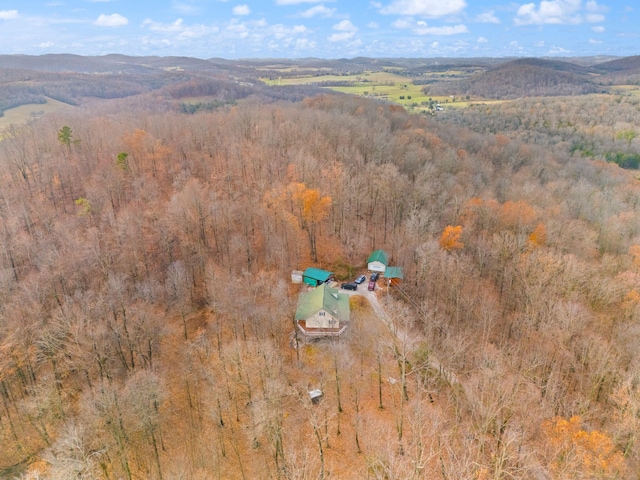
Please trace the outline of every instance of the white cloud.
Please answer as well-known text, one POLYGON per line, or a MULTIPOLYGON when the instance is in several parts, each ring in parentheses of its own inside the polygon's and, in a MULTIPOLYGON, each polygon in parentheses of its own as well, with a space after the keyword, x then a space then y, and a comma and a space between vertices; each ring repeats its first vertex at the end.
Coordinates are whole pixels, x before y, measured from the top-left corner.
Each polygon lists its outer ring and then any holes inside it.
POLYGON ((333 25, 332 29, 337 31, 348 32, 354 32, 354 33, 358 31, 358 28, 349 20, 342 20, 342 21, 334 25, 333 25))
POLYGON ((19 15, 17 10, 0 10, 0 20, 9 20, 16 19, 20 16, 19 15))
POLYGON ((604 33, 605 31, 605 27, 603 26, 595 26, 591 27, 591 30, 596 33, 604 33))
POLYGON ((297 50, 307 50, 316 48, 317 44, 315 41, 310 40, 306 38, 299 38, 298 40, 297 38, 293 44, 294 46, 297 50))
POLYGON ((555 55, 562 54, 566 54, 570 53, 570 50, 561 47, 553 46, 555 47, 551 47, 549 51, 549 54, 555 55))
POLYGON ((241 5, 238 5, 234 7, 232 11, 234 15, 248 15, 252 12, 251 11, 249 6, 245 4, 241 5))
POLYGON ((337 10, 334 8, 328 8, 323 5, 318 5, 313 7, 312 7, 305 11, 300 14, 301 17, 306 18, 311 18, 315 16, 320 16, 328 18, 333 16, 337 10))
POLYGON ((183 18, 179 18, 173 22, 168 24, 153 21, 150 19, 145 19, 142 23, 141 27, 153 32, 160 34, 171 34, 173 39, 182 40, 186 40, 205 37, 219 32, 220 29, 216 26, 212 26, 201 24, 196 24, 188 26, 184 24, 183 18))
POLYGON ((432 48, 435 49, 439 47, 439 42, 435 41, 430 44, 431 49, 432 48))
POLYGON ((477 39, 477 43, 481 44, 485 44, 489 42, 488 39, 482 36, 477 39))
POLYGON ((343 32, 341 33, 337 33, 333 34, 328 37, 328 40, 332 42, 343 42, 349 40, 354 37, 355 33, 356 32, 343 32))
POLYGON ((181 15, 190 16, 196 16, 202 14, 202 9, 196 6, 190 4, 184 3, 175 3, 172 5, 172 9, 181 15))
POLYGON ((373 21, 372 21, 367 24, 367 26, 368 28, 375 29, 379 28, 379 24, 377 22, 373 21))
POLYGON ((538 5, 531 3, 521 5, 517 12, 517 16, 514 20, 516 25, 570 24, 579 24, 585 22, 592 23, 601 22, 605 20, 603 13, 607 11, 607 8, 598 4, 595 0, 588 0, 583 8, 582 0, 542 0, 538 5), (582 13, 586 10, 586 14, 582 13))
POLYGON ((276 4, 279 5, 296 5, 304 3, 320 3, 324 0, 276 0, 276 4))
POLYGON ((54 44, 53 42, 49 41, 45 42, 43 42, 39 44, 35 45, 35 47, 40 48, 48 48, 53 46, 54 44))
POLYGON ((490 11, 485 13, 481 14, 476 17, 476 21, 477 21, 481 23, 486 23, 501 24, 500 20, 496 17, 493 11, 490 11))
POLYGON ((602 40, 592 39, 591 38, 588 40, 590 44, 594 45, 598 45, 603 43, 603 41, 602 40))
POLYGON ((421 36, 428 35, 452 35, 465 33, 469 32, 468 28, 464 25, 461 24, 452 26, 441 26, 437 27, 433 26, 428 26, 427 22, 421 20, 416 22, 412 17, 404 17, 396 20, 391 24, 394 28, 401 29, 410 29, 413 34, 421 36))
POLYGON ((586 22, 591 23, 595 23, 604 22, 605 20, 605 16, 601 14, 586 14, 585 17, 586 22))
POLYGON ((350 20, 344 20, 334 25, 333 25, 332 29, 340 33, 335 33, 328 37, 328 40, 332 42, 343 42, 349 40, 353 38, 358 29, 350 20))
POLYGON ((415 24, 412 18, 400 18, 391 23, 392 27, 399 29, 408 29, 412 28, 415 24))
POLYGON ((185 28, 183 25, 183 20, 184 19, 180 18, 169 24, 164 24, 157 22, 155 22, 150 19, 145 19, 142 24, 142 28, 147 28, 152 31, 166 33, 175 33, 183 31, 185 28))
POLYGON ((534 42, 534 46, 539 47, 543 47, 545 46, 545 42, 544 40, 541 40, 534 42))
POLYGON ((446 1, 438 0, 394 0, 389 5, 381 7, 379 10, 382 14, 402 15, 409 16, 416 15, 431 18, 437 18, 449 15, 461 14, 467 5, 466 0, 450 0, 446 1))
POLYGON ((451 26, 429 27, 425 25, 420 25, 413 29, 413 33, 420 35, 453 35, 465 33, 469 32, 468 28, 464 25, 460 24, 459 25, 451 26))
POLYGON ((118 27, 127 25, 129 23, 127 18, 119 14, 115 14, 109 15, 102 14, 95 20, 94 24, 98 26, 107 27, 118 27))

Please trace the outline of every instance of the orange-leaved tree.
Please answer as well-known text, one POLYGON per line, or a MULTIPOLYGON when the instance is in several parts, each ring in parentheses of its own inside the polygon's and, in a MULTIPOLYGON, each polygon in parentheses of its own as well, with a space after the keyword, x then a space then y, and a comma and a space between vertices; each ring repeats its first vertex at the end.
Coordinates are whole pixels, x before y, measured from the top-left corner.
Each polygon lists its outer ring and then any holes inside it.
POLYGON ((636 266, 640 266, 640 246, 636 245, 632 245, 631 247, 630 245, 628 252, 629 254, 632 258, 633 262, 636 266))
POLYGON ((332 203, 332 198, 328 196, 322 196, 319 189, 307 188, 305 184, 300 182, 291 182, 283 188, 272 190, 265 195, 265 201, 268 206, 302 230, 307 232, 312 262, 317 262, 317 235, 320 224, 328 216, 332 203))
POLYGON ((543 223, 539 223, 532 232, 529 236, 528 240, 532 246, 537 247, 541 246, 545 244, 547 239, 546 227, 543 223))
POLYGON ((463 228, 459 225, 454 227, 455 226, 448 225, 444 230, 439 241, 440 246, 445 250, 449 251, 457 249, 461 249, 465 246, 460 240, 462 233, 463 228))
POLYGON ((544 422, 542 428, 551 450, 551 461, 550 468, 554 479, 595 478, 622 478, 626 470, 626 466, 622 455, 616 448, 612 440, 606 433, 596 430, 589 432, 581 428, 581 416, 574 416, 568 420, 562 417, 558 417, 544 422))

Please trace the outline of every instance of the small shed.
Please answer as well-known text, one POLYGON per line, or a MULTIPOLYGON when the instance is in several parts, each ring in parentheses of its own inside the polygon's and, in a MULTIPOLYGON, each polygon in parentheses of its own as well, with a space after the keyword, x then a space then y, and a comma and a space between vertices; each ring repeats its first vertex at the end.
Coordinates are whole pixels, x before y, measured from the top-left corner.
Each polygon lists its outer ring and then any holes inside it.
POLYGON ((323 396, 323 392, 320 389, 317 389, 309 391, 310 398, 312 403, 314 404, 318 404, 320 400, 321 400, 323 396))
POLYGON ((383 274, 383 278, 388 280, 389 284, 397 284, 401 283, 404 278, 402 268, 395 266, 388 266, 383 274))
POLYGON ((314 289, 300 294, 295 316, 297 326, 302 333, 309 336, 337 336, 344 332, 350 319, 349 295, 340 293, 338 289, 329 287, 327 284, 323 284, 314 289))
POLYGON ((291 273, 291 279, 292 283, 297 284, 301 284, 303 281, 303 271, 293 270, 291 273))
POLYGON ((384 273, 388 265, 389 258, 387 253, 383 250, 376 250, 372 252, 367 261, 369 271, 378 272, 384 273))
POLYGON ((314 287, 318 286, 329 281, 333 278, 333 273, 328 271, 317 268, 309 267, 303 273, 302 277, 304 283, 314 287))

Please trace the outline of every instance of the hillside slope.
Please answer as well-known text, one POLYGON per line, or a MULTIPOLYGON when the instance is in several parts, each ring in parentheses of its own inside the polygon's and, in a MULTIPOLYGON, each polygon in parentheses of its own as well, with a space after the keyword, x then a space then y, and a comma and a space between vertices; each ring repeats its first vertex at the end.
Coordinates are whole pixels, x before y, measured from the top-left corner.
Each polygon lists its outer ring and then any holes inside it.
POLYGON ((487 98, 510 99, 524 97, 543 96, 579 95, 598 92, 602 90, 589 75, 590 70, 586 67, 563 61, 527 58, 509 61, 467 78, 455 81, 445 82, 428 88, 428 94, 439 94, 450 93, 458 95, 471 95, 487 98))
POLYGON ((640 183, 618 167, 574 156, 566 144, 542 145, 438 122, 366 99, 324 95, 297 102, 248 102, 187 116, 141 96, 35 120, 0 143, 0 397, 0 477, 30 475, 50 479, 76 478, 342 478, 442 478, 629 478, 640 466, 638 353, 640 310, 640 183), (291 270, 313 265, 335 271, 339 281, 365 269, 366 257, 380 247, 405 271, 401 289, 379 290, 380 299, 395 328, 390 332, 367 303, 353 298, 350 333, 336 342, 310 342, 297 350, 291 347, 292 318, 300 290, 290 283, 291 270), (318 387, 326 394, 320 405, 311 404, 307 391, 318 387))

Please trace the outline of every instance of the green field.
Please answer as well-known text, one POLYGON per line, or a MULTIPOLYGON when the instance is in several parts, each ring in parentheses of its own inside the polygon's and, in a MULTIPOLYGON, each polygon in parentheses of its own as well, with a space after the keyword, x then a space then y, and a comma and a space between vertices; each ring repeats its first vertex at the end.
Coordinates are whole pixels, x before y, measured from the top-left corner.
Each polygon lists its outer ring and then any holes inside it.
POLYGON ((12 124, 24 124, 30 120, 58 110, 65 107, 69 107, 69 105, 59 101, 47 98, 47 103, 43 104, 29 104, 6 110, 4 116, 0 117, 0 131, 8 127, 12 124))
MULTIPOLYGON (((431 96, 423 94, 421 85, 414 85, 411 79, 396 73, 390 69, 374 72, 365 72, 355 75, 309 75, 296 77, 278 78, 263 78, 262 80, 269 85, 298 85, 321 84, 325 82, 348 82, 350 85, 340 86, 329 86, 324 88, 348 94, 386 100, 395 103, 413 111, 428 111, 430 105, 440 104, 444 108, 464 108, 473 103, 486 103, 490 102, 483 99, 449 96, 431 96)), ((436 72, 436 76, 440 77, 460 75, 464 72, 436 72)))

